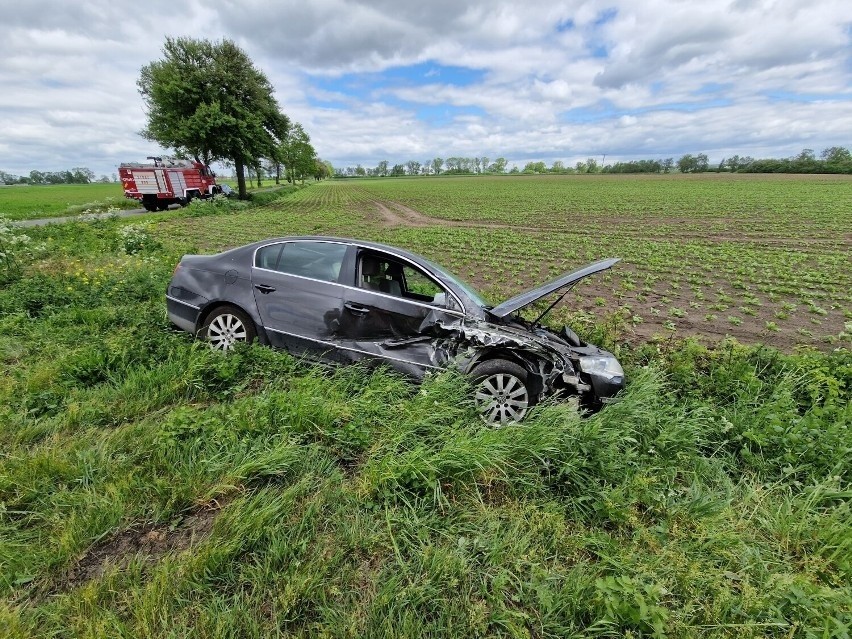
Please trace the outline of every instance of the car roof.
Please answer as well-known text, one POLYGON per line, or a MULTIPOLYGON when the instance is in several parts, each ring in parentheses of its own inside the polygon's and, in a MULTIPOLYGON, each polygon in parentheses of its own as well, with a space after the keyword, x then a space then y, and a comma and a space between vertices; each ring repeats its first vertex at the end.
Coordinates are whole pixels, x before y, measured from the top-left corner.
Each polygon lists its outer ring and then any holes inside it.
POLYGON ((388 252, 419 262, 425 261, 430 263, 432 262, 423 256, 399 247, 370 241, 330 236, 288 236, 284 237, 279 237, 269 238, 255 242, 251 244, 236 248, 230 250, 239 250, 249 248, 255 249, 261 246, 269 244, 291 241, 304 241, 337 242, 350 244, 365 248, 388 252))

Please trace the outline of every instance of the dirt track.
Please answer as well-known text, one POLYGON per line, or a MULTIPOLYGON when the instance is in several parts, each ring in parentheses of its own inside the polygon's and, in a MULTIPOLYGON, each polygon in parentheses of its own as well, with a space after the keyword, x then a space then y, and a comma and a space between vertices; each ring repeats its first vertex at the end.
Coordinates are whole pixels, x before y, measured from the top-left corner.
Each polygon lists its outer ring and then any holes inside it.
POLYGON ((463 221, 434 218, 425 215, 418 211, 400 203, 391 201, 373 201, 383 221, 389 226, 403 226, 419 228, 431 226, 444 226, 474 228, 507 229, 520 230, 528 232, 551 232, 546 228, 504 224, 493 222, 463 221))

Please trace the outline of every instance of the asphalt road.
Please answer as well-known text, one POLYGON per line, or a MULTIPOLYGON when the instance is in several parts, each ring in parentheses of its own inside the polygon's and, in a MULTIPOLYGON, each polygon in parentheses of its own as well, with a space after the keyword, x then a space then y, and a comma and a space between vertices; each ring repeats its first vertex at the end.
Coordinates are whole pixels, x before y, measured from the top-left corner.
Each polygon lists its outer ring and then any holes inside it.
MULTIPOLYGON (((44 226, 50 224, 64 223, 77 220, 80 215, 59 217, 22 220, 11 222, 12 226, 25 227, 29 227, 44 226)), ((150 213, 144 209, 133 209, 131 210, 123 210, 113 213, 93 214, 98 218, 106 218, 114 216, 121 218, 125 218, 150 213)), ((176 210, 181 207, 174 204, 176 210)))

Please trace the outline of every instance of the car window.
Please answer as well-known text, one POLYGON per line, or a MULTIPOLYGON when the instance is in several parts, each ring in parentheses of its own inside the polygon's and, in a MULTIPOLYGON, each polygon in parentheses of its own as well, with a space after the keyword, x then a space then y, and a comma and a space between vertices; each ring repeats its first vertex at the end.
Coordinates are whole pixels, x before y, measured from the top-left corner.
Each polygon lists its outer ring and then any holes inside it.
MULTIPOLYGON (((457 276, 438 265, 426 260, 432 271, 436 273, 445 281, 449 281, 462 290, 474 303, 483 308, 490 308, 477 292, 472 287, 457 276)), ((452 307, 458 310, 462 310, 453 302, 452 307)))
POLYGON ((391 258, 370 253, 362 253, 359 258, 358 273, 358 283, 359 287, 410 300, 456 309, 457 305, 442 286, 426 273, 409 264, 391 258))
POLYGON ((270 245, 261 248, 257 251, 255 261, 255 266, 261 268, 273 270, 276 269, 279 256, 284 245, 280 243, 276 244, 270 245))
POLYGON ((444 292, 443 288, 441 287, 430 278, 423 273, 408 266, 403 266, 403 272, 407 290, 416 293, 434 298, 434 296, 444 292))
POLYGON ((347 249, 347 245, 334 243, 302 241, 286 243, 278 260, 276 270, 286 273, 331 282, 337 282, 339 277, 342 263, 347 249))

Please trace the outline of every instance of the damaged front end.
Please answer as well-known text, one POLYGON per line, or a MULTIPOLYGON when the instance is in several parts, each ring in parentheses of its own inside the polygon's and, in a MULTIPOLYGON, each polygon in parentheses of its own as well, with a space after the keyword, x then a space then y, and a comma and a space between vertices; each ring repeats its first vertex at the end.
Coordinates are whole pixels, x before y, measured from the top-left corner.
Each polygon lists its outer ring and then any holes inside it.
POLYGON ((468 318, 447 324, 439 321, 424 329, 436 336, 430 343, 434 350, 433 360, 445 366, 448 361, 465 373, 474 373, 479 364, 496 359, 504 359, 521 365, 529 374, 527 384, 532 395, 538 400, 554 395, 577 395, 583 408, 594 409, 614 400, 615 395, 625 386, 624 371, 614 355, 595 346, 583 342, 566 326, 560 335, 542 327, 530 324, 519 318, 496 323, 468 318))
POLYGON ((590 264, 572 272, 564 274, 536 288, 526 291, 487 310, 488 321, 474 328, 466 327, 466 333, 480 350, 478 358, 491 357, 491 349, 496 348, 525 363, 526 368, 538 382, 541 397, 563 392, 579 395, 582 406, 593 409, 613 401, 625 384, 624 370, 614 355, 596 346, 581 341, 567 326, 558 334, 539 324, 545 317, 579 281, 591 275, 607 270, 619 262, 619 258, 610 258, 590 264), (520 310, 554 293, 560 293, 548 307, 532 321, 523 320, 520 310))

